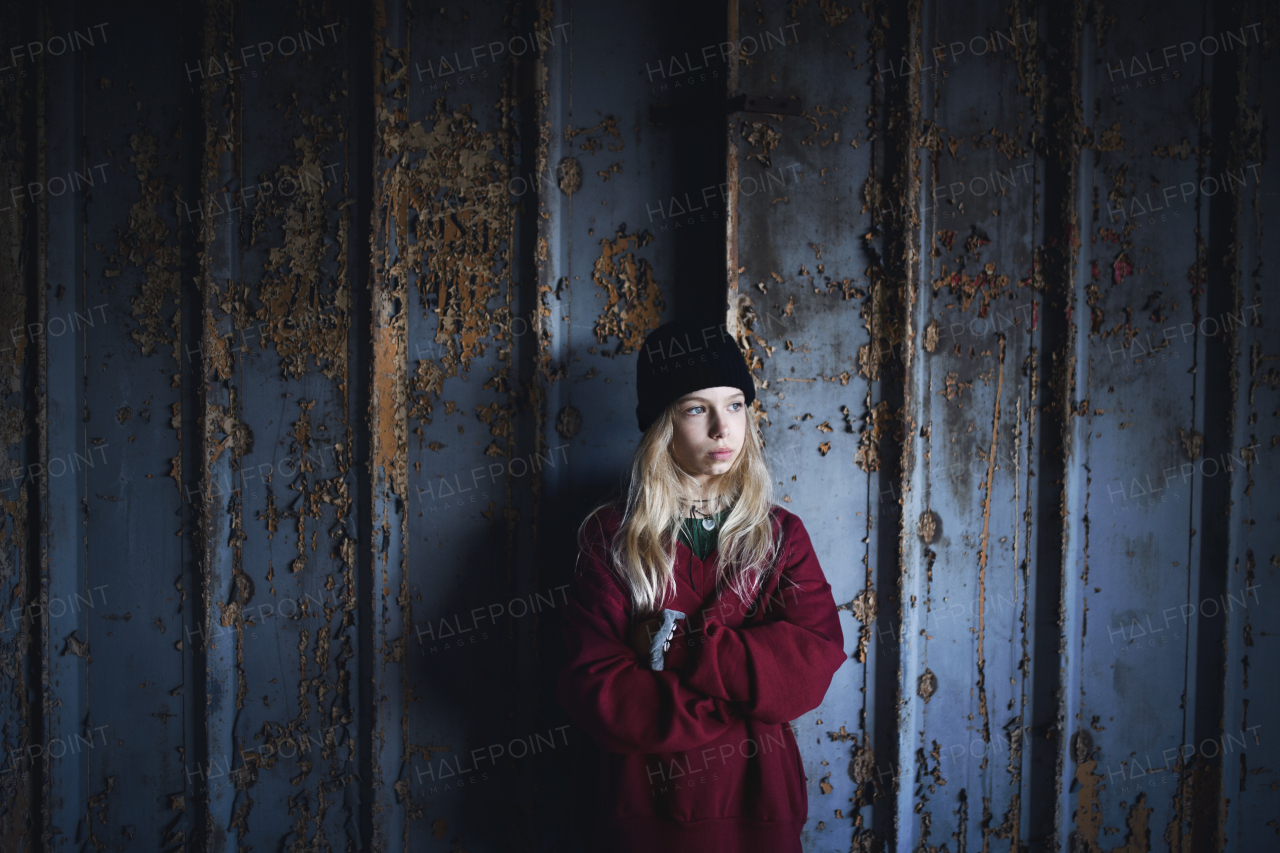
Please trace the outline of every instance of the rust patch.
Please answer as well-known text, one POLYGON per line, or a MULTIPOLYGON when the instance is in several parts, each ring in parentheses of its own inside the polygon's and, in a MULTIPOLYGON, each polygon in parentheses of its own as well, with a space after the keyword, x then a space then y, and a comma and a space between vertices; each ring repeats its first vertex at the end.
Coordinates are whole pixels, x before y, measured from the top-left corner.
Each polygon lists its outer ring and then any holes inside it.
POLYGON ((931 510, 926 510, 919 516, 917 527, 917 535, 924 544, 931 544, 936 541, 940 525, 939 520, 935 512, 931 510))
POLYGON ((1197 460, 1201 454, 1203 443, 1203 436, 1198 430, 1192 429, 1188 431, 1178 428, 1179 440, 1183 449, 1187 456, 1188 460, 1193 462, 1197 460))
MULTIPOLYGON (((493 192, 491 187, 508 185, 510 139, 506 130, 481 131, 467 104, 448 111, 443 97, 436 100, 434 112, 419 122, 384 128, 387 151, 401 155, 385 174, 385 221, 375 224, 383 233, 397 235, 398 261, 386 271, 400 282, 407 282, 415 271, 423 306, 436 315, 434 342, 444 346, 437 358, 420 358, 408 385, 384 372, 376 378, 385 384, 377 396, 386 416, 377 419, 383 433, 379 447, 402 447, 397 420, 404 414, 430 425, 433 399, 442 393, 444 380, 469 369, 474 359, 485 355, 490 338, 510 346, 512 321, 509 305, 490 306, 495 299, 509 300, 512 210, 508 200, 493 192), (495 323, 500 330, 496 338, 490 335, 495 323), (412 228, 417 240, 407 239, 412 228)), ((407 322, 393 295, 386 296, 393 301, 380 306, 388 333, 375 340, 375 357, 393 365, 406 348, 407 322)), ((382 461, 396 471, 397 494, 403 485, 403 460, 388 458, 382 461)), ((491 380, 496 390, 504 390, 508 380, 502 375, 491 380)))
POLYGON ((609 143, 606 149, 612 152, 623 151, 624 145, 618 126, 618 118, 611 115, 605 115, 597 124, 590 127, 574 129, 571 124, 564 131, 565 142, 570 143, 574 142, 578 136, 586 136, 585 140, 579 145, 579 149, 593 154, 605 146, 604 137, 613 136, 617 141, 613 143, 609 143), (601 139, 589 135, 594 133, 600 133, 601 139))
POLYGON ((828 27, 836 27, 845 21, 849 16, 853 14, 853 9, 835 2, 835 0, 819 0, 819 5, 824 21, 828 27))
POLYGON ((782 138, 781 131, 766 121, 749 122, 743 122, 740 127, 740 135, 755 152, 747 156, 756 160, 768 169, 771 165, 771 152, 776 149, 782 138))
POLYGON ((918 677, 917 684, 917 695, 927 703, 936 691, 937 687, 937 680, 936 676, 930 669, 926 668, 922 674, 918 677))
POLYGON ((408 392, 402 374, 389 368, 393 365, 402 363, 407 354, 405 312, 396 308, 396 289, 375 292, 375 318, 374 361, 379 368, 374 370, 371 405, 374 413, 372 418, 375 436, 373 465, 375 473, 384 478, 393 492, 403 498, 407 496, 407 479, 406 456, 399 450, 407 445, 408 392))
POLYGON ((76 632, 72 631, 68 636, 64 638, 64 648, 62 654, 70 654, 78 656, 85 659, 87 663, 91 663, 91 659, 89 645, 88 641, 82 640, 76 636, 76 632))
POLYGON ((582 187, 582 167, 576 159, 571 157, 564 157, 557 168, 557 178, 559 187, 565 195, 570 197, 582 187))
POLYGON ((502 132, 481 132, 467 105, 446 113, 443 97, 436 101, 435 113, 410 126, 405 138, 408 153, 423 152, 414 169, 401 169, 395 175, 405 202, 418 211, 417 246, 406 242, 404 263, 411 269, 422 262, 418 284, 424 305, 433 306, 438 320, 434 341, 448 348, 441 360, 446 377, 469 368, 474 357, 485 354, 483 341, 490 331, 489 301, 499 296, 510 278, 509 237, 512 225, 510 204, 494 198, 485 190, 493 184, 506 185, 511 170, 504 155, 506 142, 502 132))
POLYGON ((570 405, 561 409, 557 416, 555 427, 558 435, 567 440, 574 438, 580 431, 582 423, 581 413, 574 407, 570 405))
POLYGON ((1100 152, 1107 151, 1124 151, 1124 141, 1121 132, 1120 122, 1116 121, 1112 126, 1103 129, 1096 137, 1094 143, 1091 147, 1100 152))
MULTIPOLYGON (((1111 853, 1147 853, 1150 849, 1150 834, 1149 821, 1154 808, 1146 806, 1146 792, 1139 792, 1133 805, 1129 808, 1126 820, 1127 832, 1124 844, 1112 849, 1111 853)), ((1123 809, 1125 805, 1123 801, 1119 806, 1123 809)))
POLYGON ((1102 828, 1102 816, 1099 795, 1104 778, 1102 774, 1096 773, 1097 758, 1091 758, 1077 762, 1075 778, 1078 787, 1076 799, 1076 809, 1073 816, 1077 834, 1088 850, 1096 850, 1098 836, 1102 828))
MULTIPOLYGON (((904 341, 903 326, 905 315, 900 293, 879 261, 875 261, 866 271, 869 282, 867 297, 861 305, 860 313, 869 335, 869 342, 860 346, 857 355, 858 369, 864 377, 873 381, 881 380, 884 367, 893 354, 894 349, 904 341)), ((868 245, 869 253, 873 258, 878 257, 873 248, 868 245)))
POLYGON ((935 317, 925 328, 923 332, 921 341, 922 347, 927 353, 932 354, 936 352, 940 337, 940 330, 941 326, 935 317))
MULTIPOLYGON (((987 474, 983 485, 984 493, 982 508, 983 520, 978 559, 978 625, 976 654, 977 684, 984 743, 990 743, 990 722, 985 680, 985 610, 986 570, 989 557, 989 534, 992 496, 994 489, 994 475, 997 456, 1000 417, 1001 413, 1006 341, 1002 333, 998 336, 999 344, 998 371, 989 450, 987 474)), ((987 765, 987 757, 984 750, 981 766, 984 770, 987 765)))
POLYGON ((877 603, 875 590, 869 586, 848 603, 848 608, 860 623, 858 647, 851 657, 861 663, 865 663, 871 636, 871 631, 877 615, 877 603))
POLYGON ((179 364, 181 357, 179 339, 181 318, 178 310, 181 258, 180 247, 161 213, 163 180, 153 175, 159 164, 157 137, 144 130, 130 135, 131 161, 140 190, 140 198, 130 206, 127 226, 118 227, 118 248, 108 259, 109 268, 104 271, 104 277, 119 277, 128 266, 141 272, 137 295, 131 296, 132 315, 139 326, 130 333, 143 354, 150 354, 165 344, 173 346, 174 365, 179 364))
MULTIPOLYGON (((972 389, 974 383, 970 381, 961 381, 958 374, 953 371, 947 373, 944 379, 944 389, 938 394, 953 402, 958 399, 964 390, 972 389)), ((963 408, 963 402, 957 402, 957 408, 963 408)))
MULTIPOLYGON (((978 304, 977 316, 986 318, 991 302, 1006 292, 1010 281, 1008 275, 996 274, 994 262, 988 262, 974 275, 968 274, 962 267, 955 271, 949 271, 946 263, 941 266, 941 275, 932 282, 935 294, 945 287, 959 300, 960 311, 967 312, 976 300, 978 304)), ((967 243, 975 251, 979 244, 975 243, 967 243)))
POLYGON ((409 415, 424 424, 431 424, 433 408, 431 404, 432 395, 439 399, 443 391, 443 384, 446 377, 445 371, 431 359, 418 360, 418 364, 410 381, 413 405, 409 415))
POLYGON ((634 250, 643 247, 653 239, 649 231, 628 235, 625 225, 621 225, 613 240, 601 238, 601 255, 595 262, 592 279, 604 291, 605 303, 595 323, 596 340, 603 345, 610 336, 618 336, 619 342, 612 354, 617 355, 637 351, 648 333, 659 325, 664 304, 649 261, 635 256, 634 250))
MULTIPOLYGON (((890 407, 886 401, 882 401, 869 409, 865 417, 866 424, 860 431, 859 447, 856 454, 855 461, 859 468, 868 473, 879 470, 881 466, 880 446, 882 441, 891 434, 893 427, 899 423, 898 413, 890 407)), ((900 434, 892 437, 901 438, 900 434)))
MULTIPOLYGON (((333 232, 324 198, 327 184, 319 152, 328 140, 320 121, 304 113, 303 125, 318 129, 313 138, 298 136, 292 142, 297 165, 279 167, 274 174, 260 177, 260 182, 282 187, 286 180, 301 188, 289 196, 279 193, 265 195, 255 211, 253 233, 256 242, 270 222, 279 222, 283 238, 269 248, 258 295, 261 306, 254 315, 264 349, 268 342, 274 343, 286 378, 299 378, 306 372, 309 356, 326 377, 346 382, 348 307, 346 280, 346 228, 338 228, 335 241, 328 239, 333 232)), ((222 307, 236 318, 247 318, 248 308, 244 290, 232 287, 222 307)), ((249 324, 238 319, 236 324, 242 328, 249 324)))

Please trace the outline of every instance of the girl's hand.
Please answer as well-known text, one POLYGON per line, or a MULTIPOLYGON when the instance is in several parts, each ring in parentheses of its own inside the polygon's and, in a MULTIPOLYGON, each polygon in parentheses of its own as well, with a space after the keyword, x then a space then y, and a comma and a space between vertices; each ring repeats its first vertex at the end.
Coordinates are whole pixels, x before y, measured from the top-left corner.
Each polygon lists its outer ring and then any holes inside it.
MULTIPOLYGON (((662 622, 661 618, 654 617, 634 624, 629 637, 629 644, 636 652, 643 661, 648 662, 650 658, 650 650, 653 644, 655 633, 660 629, 662 622)), ((668 649, 676 626, 674 621, 667 635, 663 640, 663 648, 664 652, 668 649)))

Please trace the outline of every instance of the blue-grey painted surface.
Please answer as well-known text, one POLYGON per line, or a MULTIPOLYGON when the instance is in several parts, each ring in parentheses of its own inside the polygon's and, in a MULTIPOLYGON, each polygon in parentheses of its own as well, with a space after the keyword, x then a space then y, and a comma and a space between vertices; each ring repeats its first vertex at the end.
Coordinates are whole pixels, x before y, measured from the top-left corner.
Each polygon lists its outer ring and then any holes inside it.
POLYGON ((809 787, 805 850, 1263 850, 1275 845, 1274 622, 1278 340, 1267 319, 1270 186, 1264 122, 1274 111, 1274 17, 1260 4, 808 4, 303 4, 279 7, 220 1, 182 7, 155 3, 5 9, 0 130, 0 317, 19 332, 0 353, 8 460, 0 543, 3 600, 0 825, 6 850, 577 850, 580 816, 571 797, 583 738, 551 694, 560 654, 557 619, 582 513, 621 482, 635 441, 633 357, 647 330, 675 316, 727 323, 759 377, 758 416, 780 503, 804 519, 840 609, 848 656, 821 706, 794 722, 809 787), (729 96, 796 98, 800 114, 755 113, 729 96))
POLYGON ((833 24, 818 7, 795 11, 779 3, 763 15, 744 3, 737 22, 737 38, 753 61, 739 69, 739 89, 748 94, 800 98, 804 115, 786 117, 741 111, 730 116, 729 130, 737 155, 738 266, 736 270, 736 320, 760 367, 763 432, 778 502, 803 519, 839 607, 849 661, 837 672, 823 705, 793 723, 804 760, 810 819, 803 836, 806 850, 848 850, 852 838, 892 831, 892 813, 873 808, 875 786, 891 787, 896 768, 876 736, 896 698, 878 691, 885 667, 897 669, 893 618, 877 618, 881 608, 891 613, 896 592, 879 584, 883 542, 897 542, 897 480, 884 477, 897 466, 892 384, 899 380, 890 367, 873 379, 859 371, 859 354, 888 361, 901 344, 869 317, 868 268, 877 262, 864 237, 877 217, 861 203, 867 177, 883 167, 883 154, 870 140, 876 98, 868 87, 848 84, 869 72, 867 27, 855 15, 833 24))

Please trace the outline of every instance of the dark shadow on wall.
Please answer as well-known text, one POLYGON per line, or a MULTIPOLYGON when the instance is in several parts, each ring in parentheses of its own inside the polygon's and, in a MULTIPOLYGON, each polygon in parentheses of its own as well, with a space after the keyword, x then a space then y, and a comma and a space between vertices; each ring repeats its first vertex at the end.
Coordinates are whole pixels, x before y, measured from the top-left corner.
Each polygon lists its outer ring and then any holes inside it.
MULTIPOLYGON (((676 273, 664 317, 711 324, 724 323, 727 307, 725 182, 728 62, 721 57, 718 47, 728 40, 728 10, 723 4, 687 4, 667 0, 645 6, 650 15, 649 30, 658 35, 648 67, 635 69, 648 83, 648 101, 637 105, 636 121, 645 123, 645 134, 667 136, 666 143, 654 149, 668 151, 671 186, 681 198, 686 194, 703 206, 697 227, 674 228, 668 216, 663 238, 671 241, 676 273), (678 71, 701 66, 682 77, 678 71)), ((521 788, 520 794, 536 802, 536 814, 525 825, 536 828, 530 849, 542 851, 582 851, 590 841, 583 835, 591 817, 586 806, 591 788, 591 746, 585 733, 573 726, 567 730, 567 748, 544 753, 524 784, 536 784, 536 792, 521 788)), ((540 589, 554 589, 569 582, 577 553, 576 530, 588 512, 606 497, 619 492, 630 456, 620 452, 616 470, 589 471, 571 466, 564 493, 545 491, 537 497, 536 585, 540 589)), ((547 610, 537 616, 536 703, 541 730, 567 723, 567 715, 554 699, 555 682, 565 658, 558 611, 547 610)), ((527 306, 536 305, 536 271, 529 251, 520 275, 527 306)), ((535 127, 522 123, 522 157, 532 164, 535 127)), ((532 376, 534 352, 522 352, 522 376, 532 376)), ((534 243, 537 224, 528 216, 521 239, 534 243)), ((635 441, 633 419, 626 415, 619 421, 628 441, 635 441)), ((628 412, 635 405, 630 388, 619 405, 628 412)), ((532 425, 520 440, 523 446, 533 447, 532 425)), ((552 445, 559 439, 548 422, 545 441, 552 445)), ((576 30, 575 40, 591 39, 594 34, 576 30)), ((596 435, 592 440, 605 443, 612 437, 596 435)), ((630 366, 636 354, 622 355, 630 366)), ((616 32, 597 36, 616 39, 616 32)))
POLYGON ((650 84, 649 131, 669 134, 670 172, 677 199, 695 213, 666 219, 673 245, 677 278, 673 289, 675 316, 686 321, 723 323, 727 305, 726 237, 727 232, 726 177, 728 78, 730 65, 721 58, 721 45, 728 43, 728 11, 722 4, 663 2, 652 6, 657 32, 662 34, 653 59, 642 72, 650 84), (686 219, 685 227, 675 227, 678 219, 686 219))

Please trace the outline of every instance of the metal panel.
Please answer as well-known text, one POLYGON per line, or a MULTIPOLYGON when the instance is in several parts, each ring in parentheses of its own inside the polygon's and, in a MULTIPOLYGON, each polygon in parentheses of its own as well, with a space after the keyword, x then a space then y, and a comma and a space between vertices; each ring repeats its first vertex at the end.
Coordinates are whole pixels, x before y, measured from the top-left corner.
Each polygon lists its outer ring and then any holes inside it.
POLYGON ((1156 6, 1126 8, 1081 54, 1096 57, 1082 87, 1084 104, 1093 103, 1093 175, 1088 208, 1081 209, 1081 279, 1076 306, 1090 333, 1081 337, 1078 399, 1083 401, 1076 451, 1086 469, 1100 472, 1077 484, 1070 512, 1079 522, 1068 606, 1082 611, 1080 639, 1071 644, 1067 700, 1078 744, 1064 778, 1076 792, 1069 799, 1080 835, 1095 844, 1111 826, 1142 834, 1146 826, 1178 834, 1177 824, 1189 818, 1174 791, 1181 768, 1158 758, 1164 750, 1195 742, 1202 726, 1191 712, 1202 691, 1216 688, 1197 679, 1195 660, 1199 620, 1151 618, 1180 613, 1179 605, 1201 599, 1200 578, 1192 567, 1219 556, 1206 551, 1201 518, 1209 504, 1199 476, 1165 478, 1190 460, 1181 434, 1202 434, 1213 411, 1205 405, 1205 343, 1203 337, 1177 338, 1144 358, 1142 346, 1162 337, 1162 327, 1192 325, 1205 310, 1198 264, 1209 249, 1202 240, 1214 215, 1204 197, 1142 213, 1163 186, 1197 181, 1208 164, 1206 158, 1184 159, 1151 156, 1182 139, 1196 137, 1203 119, 1184 107, 1211 75, 1209 63, 1193 63, 1178 77, 1150 86, 1150 77, 1130 75, 1135 55, 1143 65, 1154 49, 1179 40, 1186 23, 1160 15, 1137 32, 1133 26, 1156 6))
POLYGON ((901 281, 891 272, 876 231, 890 213, 876 209, 874 185, 886 175, 885 142, 875 140, 886 107, 873 90, 848 83, 871 73, 873 32, 849 10, 770 5, 767 11, 744 4, 737 20, 735 51, 747 60, 738 71, 738 89, 750 97, 800 98, 802 113, 791 117, 743 110, 730 116, 729 129, 736 151, 736 178, 731 187, 737 215, 737 267, 731 272, 733 320, 761 380, 759 417, 774 478, 775 500, 803 519, 840 609, 849 660, 836 674, 824 704, 794 723, 807 777, 810 819, 803 834, 806 850, 841 851, 892 831, 892 811, 874 808, 875 793, 892 780, 895 750, 883 727, 891 724, 895 697, 881 686, 896 681, 895 617, 877 618, 896 609, 896 577, 883 562, 886 553, 896 557, 899 519, 897 482, 903 330, 901 281))
POLYGON ((232 769, 224 789, 232 810, 229 845, 271 839, 314 849, 355 839, 355 716, 350 688, 356 669, 356 580, 348 391, 349 280, 345 247, 351 227, 344 182, 347 162, 345 76, 349 31, 334 9, 319 8, 240 10, 229 36, 235 70, 231 200, 224 203, 230 276, 224 281, 211 272, 204 284, 220 308, 209 312, 217 325, 229 314, 232 337, 223 338, 230 376, 207 377, 210 391, 228 394, 214 435, 235 463, 230 488, 212 497, 230 532, 231 570, 227 590, 214 598, 209 620, 236 652, 234 666, 222 673, 224 697, 235 696, 228 742, 210 741, 210 763, 222 754, 232 769))
POLYGON ((1028 746, 1036 699, 1030 663, 1037 653, 1033 624, 1047 616, 1033 605, 1043 576, 1032 567, 1053 565, 1053 555, 1040 552, 1038 530, 1045 521, 1037 495, 1046 487, 1035 460, 1042 439, 1039 352, 1047 348, 1033 273, 1038 239, 1036 186, 1045 177, 1029 142, 1040 109, 1019 75, 1034 50, 1033 29, 1003 8, 968 10, 940 5, 926 8, 921 42, 933 48, 921 54, 922 122, 921 216, 923 276, 918 314, 912 317, 921 361, 912 400, 915 456, 908 518, 904 597, 910 592, 903 684, 912 695, 902 722, 901 755, 913 770, 900 776, 899 815, 910 802, 917 816, 900 828, 900 843, 932 844, 953 837, 957 846, 1020 848, 1046 827, 1033 825, 1029 812, 1037 797, 1028 746))
POLYGON ((1266 319, 1266 114, 1273 112, 1274 24, 1259 4, 1158 4, 724 3, 255 4, 209 0, 198 4, 11 4, 0 20, 0 175, 0 313, 14 330, 0 356, 7 383, 0 593, 4 602, 1 815, 5 849, 577 850, 581 844, 572 792, 584 739, 552 697, 560 657, 557 619, 582 512, 619 483, 634 442, 633 357, 646 332, 673 316, 728 325, 752 363, 777 500, 804 520, 840 606, 849 657, 821 706, 793 723, 809 784, 805 850, 1254 850, 1273 844, 1275 740, 1258 710, 1274 703, 1276 545, 1272 531, 1278 342, 1266 319))
MULTIPOLYGON (((1241 578, 1245 555, 1239 539, 1246 462, 1261 451, 1239 423, 1238 386, 1247 365, 1239 350, 1256 298, 1244 296, 1237 238, 1242 198, 1256 194, 1256 137, 1248 131, 1248 116, 1224 104, 1248 84, 1247 55, 1258 51, 1240 8, 1218 7, 1195 29, 1150 3, 1094 24, 1086 55, 1097 45, 1093 74, 1084 76, 1085 104, 1092 102, 1093 196, 1081 210, 1084 261, 1076 306, 1081 323, 1088 316, 1090 335, 1081 337, 1078 464, 1090 473, 1070 499, 1077 526, 1076 573, 1067 601, 1082 612, 1080 639, 1070 644, 1067 706, 1078 732, 1071 771, 1076 833, 1091 844, 1117 831, 1205 850, 1223 843, 1224 819, 1246 740, 1240 709, 1225 711, 1233 667, 1225 654, 1248 605, 1263 603, 1241 578), (1228 50, 1226 32, 1244 37, 1228 50)), ((1246 734, 1257 750, 1257 729, 1246 734)))

